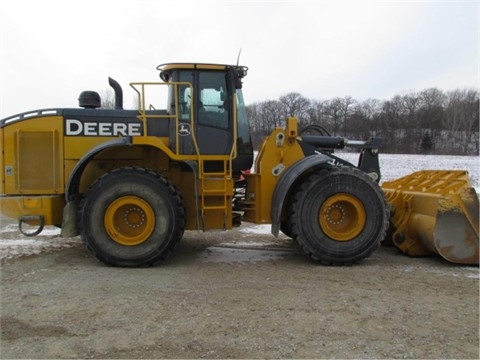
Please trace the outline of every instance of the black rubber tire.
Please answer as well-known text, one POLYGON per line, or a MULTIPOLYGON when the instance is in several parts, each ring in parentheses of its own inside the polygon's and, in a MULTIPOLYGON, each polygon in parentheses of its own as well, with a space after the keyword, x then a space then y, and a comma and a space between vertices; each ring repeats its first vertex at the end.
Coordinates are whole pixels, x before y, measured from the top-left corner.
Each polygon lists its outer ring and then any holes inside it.
MULTIPOLYGON (((176 246, 183 235, 185 226, 185 212, 182 200, 174 187, 167 179, 155 172, 140 168, 125 167, 108 172, 92 184, 81 203, 79 217, 80 235, 88 250, 98 259, 107 265, 127 267, 141 267, 154 265, 162 261, 176 246), (120 199, 133 199, 142 203, 154 214, 149 220, 151 234, 146 234, 139 244, 127 245, 113 239, 105 225, 110 220, 105 218, 108 209, 120 199)), ((112 217, 111 223, 115 222, 112 217)))
POLYGON ((288 213, 288 209, 290 209, 292 205, 292 195, 291 197, 290 194, 285 198, 284 203, 284 207, 287 211, 285 218, 280 222, 280 231, 285 235, 290 238, 293 238, 292 231, 292 225, 291 220, 288 213))
POLYGON ((288 237, 292 238, 293 237, 292 235, 291 228, 291 224, 289 220, 285 220, 280 223, 280 231, 288 237))
POLYGON ((377 183, 357 168, 349 167, 338 167, 336 168, 319 170, 305 178, 295 191, 288 211, 291 227, 292 237, 297 241, 304 252, 314 259, 324 264, 331 265, 351 265, 371 255, 373 251, 379 247, 386 234, 388 226, 388 213, 383 193, 377 183), (353 238, 347 241, 334 240, 325 233, 320 221, 320 210, 325 201, 339 194, 345 194, 349 197, 357 199, 363 205, 365 216, 365 224, 353 238))

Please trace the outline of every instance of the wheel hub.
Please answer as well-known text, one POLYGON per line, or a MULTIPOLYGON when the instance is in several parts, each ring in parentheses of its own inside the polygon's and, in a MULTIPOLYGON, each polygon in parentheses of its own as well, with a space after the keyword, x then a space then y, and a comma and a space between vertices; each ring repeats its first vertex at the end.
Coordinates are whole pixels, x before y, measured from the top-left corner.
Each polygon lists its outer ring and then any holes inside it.
POLYGON ((105 229, 112 240, 122 245, 131 246, 140 244, 148 240, 155 227, 155 215, 153 210, 147 201, 135 196, 124 196, 114 200, 107 208, 104 219, 105 229))
POLYGON ((344 193, 340 193, 329 197, 322 205, 319 212, 319 223, 324 233, 333 240, 338 241, 348 241, 352 240, 361 233, 364 228, 366 221, 366 211, 361 201, 353 195, 344 193))
POLYGON ((145 213, 141 208, 137 207, 131 207, 126 210, 124 214, 124 218, 125 224, 129 226, 131 228, 139 228, 144 224, 145 220, 145 213))

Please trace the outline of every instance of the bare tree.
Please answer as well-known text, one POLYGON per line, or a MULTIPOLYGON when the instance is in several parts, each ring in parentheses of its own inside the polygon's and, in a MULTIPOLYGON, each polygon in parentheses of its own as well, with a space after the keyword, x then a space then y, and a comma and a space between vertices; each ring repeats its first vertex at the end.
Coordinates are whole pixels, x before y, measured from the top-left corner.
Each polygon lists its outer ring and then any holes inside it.
POLYGON ((337 97, 329 101, 326 105, 326 116, 331 128, 332 128, 332 133, 335 137, 337 135, 339 131, 340 121, 340 111, 342 100, 342 99, 337 97))
POLYGON ((354 113, 354 109, 356 102, 351 96, 345 96, 344 98, 340 99, 339 105, 340 105, 339 111, 343 129, 343 136, 347 138, 347 132, 348 124, 350 116, 354 113))
POLYGON ((256 148, 259 145, 262 139, 267 135, 276 127, 282 126, 285 122, 286 116, 283 105, 278 100, 269 100, 259 103, 257 103, 247 106, 247 113, 250 122, 252 134, 252 140, 256 148))
POLYGON ((459 89, 445 93, 435 87, 421 91, 398 95, 386 101, 371 99, 359 102, 349 96, 335 98, 327 100, 310 100, 297 93, 290 93, 281 97, 277 100, 271 100, 247 106, 253 132, 258 135, 265 136, 275 127, 284 125, 285 119, 290 116, 298 117, 302 126, 317 124, 326 128, 335 136, 340 135, 366 138, 374 136, 383 138, 384 146, 382 151, 388 152, 407 153, 424 152, 465 154, 479 154, 479 89, 459 89))
POLYGON ((477 90, 471 89, 458 89, 447 93, 447 103, 445 111, 445 115, 442 120, 443 125, 450 135, 447 140, 450 153, 468 153, 470 144, 475 144, 475 149, 478 154, 478 134, 475 138, 475 133, 478 133, 479 111, 479 95, 477 90))
POLYGON ((382 108, 382 102, 377 99, 370 98, 358 104, 358 109, 363 115, 368 124, 370 131, 370 136, 374 136, 374 137, 378 136, 379 130, 379 121, 380 115, 382 108))
POLYGON ((264 103, 262 110, 262 114, 265 120, 266 125, 265 130, 272 129, 284 125, 287 115, 285 112, 281 102, 276 100, 269 100, 264 103))
POLYGON ((420 127, 422 130, 422 135, 428 129, 430 129, 432 140, 434 144, 441 135, 442 127, 442 119, 444 115, 444 109, 446 98, 445 94, 440 90, 436 88, 430 88, 419 93, 419 119, 420 127))
POLYGON ((111 88, 107 88, 101 92, 101 108, 104 109, 115 109, 115 95, 112 89, 111 88))
POLYGON ((280 97, 279 99, 280 103, 282 103, 285 108, 286 113, 288 117, 295 117, 301 122, 307 119, 308 110, 310 106, 310 100, 300 94, 295 92, 292 92, 287 94, 280 97))
POLYGON ((310 125, 315 125, 328 126, 328 118, 327 120, 329 109, 329 100, 310 100, 310 105, 308 109, 306 114, 306 118, 303 125, 305 126, 310 125))
MULTIPOLYGON (((115 109, 116 105, 115 94, 112 88, 107 88, 100 92, 101 98, 101 108, 104 109, 115 109)), ((131 105, 128 107, 132 109, 138 110, 139 108, 138 94, 135 93, 132 97, 131 105)))

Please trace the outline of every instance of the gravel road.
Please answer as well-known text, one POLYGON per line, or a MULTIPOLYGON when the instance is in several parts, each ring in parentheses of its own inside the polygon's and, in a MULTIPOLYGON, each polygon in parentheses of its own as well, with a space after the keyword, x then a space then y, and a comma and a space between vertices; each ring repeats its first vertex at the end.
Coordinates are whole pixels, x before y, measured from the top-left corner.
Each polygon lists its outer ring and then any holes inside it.
POLYGON ((65 240, 69 246, 54 246, 27 256, 3 257, 1 272, 1 358, 472 358, 479 359, 479 267, 454 266, 436 258, 412 259, 399 254, 394 248, 381 248, 359 265, 348 267, 333 267, 321 266, 299 254, 290 239, 283 238, 276 242, 273 236, 238 231, 204 233, 187 232, 175 254, 161 266, 142 269, 108 268, 90 256, 77 238, 65 240))

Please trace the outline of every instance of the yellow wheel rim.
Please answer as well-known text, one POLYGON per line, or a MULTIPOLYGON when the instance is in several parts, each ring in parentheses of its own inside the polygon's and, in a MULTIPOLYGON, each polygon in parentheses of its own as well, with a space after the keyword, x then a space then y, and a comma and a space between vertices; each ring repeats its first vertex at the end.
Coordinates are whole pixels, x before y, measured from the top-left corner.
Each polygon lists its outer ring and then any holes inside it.
POLYGON ((332 196, 323 203, 319 212, 319 222, 324 233, 333 240, 340 241, 349 241, 353 239, 363 231, 366 221, 366 211, 361 201, 356 197, 350 194, 339 193, 332 196))
POLYGON ((139 197, 133 196, 123 196, 113 201, 108 207, 105 214, 104 221, 105 229, 112 240, 122 245, 131 246, 137 245, 146 241, 152 233, 155 227, 155 215, 153 210, 149 203, 139 197))

